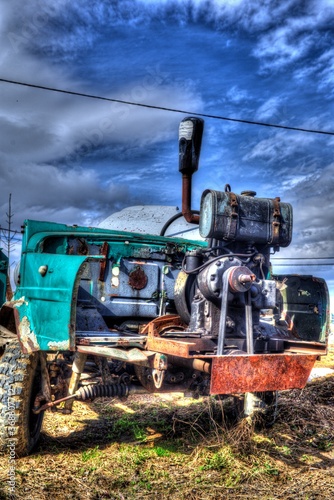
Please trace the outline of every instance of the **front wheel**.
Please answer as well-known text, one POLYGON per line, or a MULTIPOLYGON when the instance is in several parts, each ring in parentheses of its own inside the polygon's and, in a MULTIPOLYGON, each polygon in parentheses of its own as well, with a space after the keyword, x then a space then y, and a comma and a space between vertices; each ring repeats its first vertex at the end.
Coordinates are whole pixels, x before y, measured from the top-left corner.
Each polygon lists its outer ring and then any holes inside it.
POLYGON ((30 453, 35 446, 39 438, 43 420, 44 412, 35 415, 32 410, 35 398, 41 389, 41 375, 40 368, 39 353, 23 354, 20 347, 18 340, 12 340, 6 347, 0 359, 0 451, 4 452, 9 449, 14 450, 17 457, 24 456, 30 453))

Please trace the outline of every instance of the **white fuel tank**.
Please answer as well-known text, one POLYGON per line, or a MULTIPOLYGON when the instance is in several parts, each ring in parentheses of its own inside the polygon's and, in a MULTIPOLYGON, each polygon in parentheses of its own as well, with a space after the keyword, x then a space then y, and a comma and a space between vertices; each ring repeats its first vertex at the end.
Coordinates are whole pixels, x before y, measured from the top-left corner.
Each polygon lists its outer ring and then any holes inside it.
MULTIPOLYGON (((99 228, 148 234, 159 235, 167 221, 180 212, 179 208, 174 206, 157 206, 153 205, 143 206, 136 206, 128 207, 118 212, 113 213, 98 225, 99 228)), ((191 224, 186 221, 182 215, 169 225, 166 230, 164 236, 182 238, 193 240, 204 240, 199 236, 198 224, 191 224)))

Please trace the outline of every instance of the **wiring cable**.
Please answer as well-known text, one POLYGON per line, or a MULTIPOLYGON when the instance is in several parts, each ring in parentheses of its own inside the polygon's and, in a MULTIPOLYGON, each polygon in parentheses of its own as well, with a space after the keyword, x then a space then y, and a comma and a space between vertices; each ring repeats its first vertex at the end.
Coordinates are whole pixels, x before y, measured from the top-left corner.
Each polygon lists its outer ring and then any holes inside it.
POLYGON ((330 131, 289 126, 244 119, 235 118, 205 113, 200 113, 179 109, 141 103, 119 99, 73 91, 39 85, 1 78, 0 77, 0 82, 23 86, 42 90, 60 93, 82 97, 106 101, 110 102, 135 106, 151 109, 160 110, 177 113, 201 117, 253 125, 301 132, 327 135, 334 136, 334 131, 330 131))

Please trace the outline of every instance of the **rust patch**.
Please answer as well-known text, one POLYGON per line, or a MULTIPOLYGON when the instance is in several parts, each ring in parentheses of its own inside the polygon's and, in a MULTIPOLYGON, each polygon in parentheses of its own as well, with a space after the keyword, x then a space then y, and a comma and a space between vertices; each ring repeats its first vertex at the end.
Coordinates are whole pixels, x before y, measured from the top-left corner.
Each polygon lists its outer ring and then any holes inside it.
POLYGON ((186 326, 181 320, 180 316, 176 315, 167 315, 165 316, 161 316, 154 319, 150 322, 145 325, 141 330, 141 334, 144 335, 155 336, 159 336, 161 332, 167 330, 165 329, 170 329, 177 328, 178 330, 187 328, 186 326))
POLYGON ((81 353, 101 356, 108 357, 122 361, 135 364, 137 363, 141 364, 148 365, 147 357, 144 352, 137 348, 135 348, 128 350, 124 350, 121 348, 116 348, 100 346, 89 346, 79 345, 77 348, 78 352, 81 353))
POLYGON ((8 302, 8 306, 9 304, 11 308, 12 307, 18 308, 22 306, 23 305, 28 305, 28 303, 25 298, 24 296, 14 301, 11 301, 10 304, 8 302))
POLYGON ((284 390, 305 387, 306 383, 317 357, 314 355, 280 354, 247 355, 221 356, 212 358, 212 368, 210 394, 226 394, 269 391, 284 390))
MULTIPOLYGON (((164 338, 153 336, 147 336, 146 348, 149 350, 181 357, 186 358, 194 358, 199 356, 201 352, 212 352, 215 345, 210 339, 200 338, 184 338, 183 340, 172 338, 164 338)), ((204 353, 203 356, 209 357, 213 357, 213 354, 207 356, 204 353)))
POLYGON ((157 338, 159 337, 148 337, 146 345, 146 348, 151 351, 156 351, 160 353, 169 354, 186 358, 190 357, 189 356, 189 352, 195 350, 196 344, 195 342, 179 341, 180 340, 157 338))
POLYGON ((105 276, 107 261, 106 259, 108 254, 109 246, 108 242, 104 242, 100 250, 100 255, 104 256, 104 258, 100 263, 99 280, 103 282, 105 281, 105 276))
POLYGON ((22 346, 24 352, 28 353, 39 350, 39 345, 35 333, 31 330, 30 323, 27 316, 24 316, 19 324, 19 340, 22 346))
POLYGON ((78 248, 78 255, 87 255, 89 251, 89 248, 87 243, 84 239, 78 238, 80 245, 78 248))
POLYGON ((64 350, 68 350, 70 349, 69 340, 67 340, 69 339, 57 342, 52 341, 48 342, 48 348, 53 351, 64 350))
POLYGON ((144 288, 147 284, 148 280, 148 278, 141 266, 137 266, 136 268, 129 273, 129 279, 128 283, 133 289, 140 290, 144 288))

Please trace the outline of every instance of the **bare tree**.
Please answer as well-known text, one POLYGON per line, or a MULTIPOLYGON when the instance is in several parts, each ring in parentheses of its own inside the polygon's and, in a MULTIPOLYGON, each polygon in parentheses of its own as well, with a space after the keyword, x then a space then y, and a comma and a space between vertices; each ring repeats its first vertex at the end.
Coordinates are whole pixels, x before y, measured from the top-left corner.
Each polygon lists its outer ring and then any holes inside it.
MULTIPOLYGON (((10 192, 9 196, 8 207, 8 212, 6 212, 6 218, 7 228, 1 228, 1 239, 4 243, 7 253, 9 263, 11 254, 11 253, 15 244, 15 238, 17 231, 12 229, 12 222, 14 214, 12 212, 11 199, 12 195, 10 192)), ((8 266, 7 280, 6 287, 6 296, 7 300, 11 300, 13 294, 10 279, 10 263, 8 266)))

